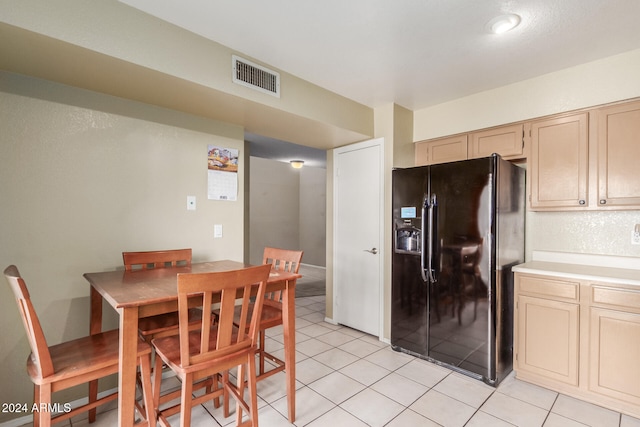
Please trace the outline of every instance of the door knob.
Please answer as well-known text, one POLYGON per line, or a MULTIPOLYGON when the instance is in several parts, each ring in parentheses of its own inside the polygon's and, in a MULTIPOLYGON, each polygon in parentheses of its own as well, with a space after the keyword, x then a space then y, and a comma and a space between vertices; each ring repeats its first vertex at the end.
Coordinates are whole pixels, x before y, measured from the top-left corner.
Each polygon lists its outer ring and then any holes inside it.
POLYGON ((376 254, 378 253, 377 248, 373 247, 375 248, 373 248, 369 250, 365 250, 365 251, 370 253, 372 254, 376 254))

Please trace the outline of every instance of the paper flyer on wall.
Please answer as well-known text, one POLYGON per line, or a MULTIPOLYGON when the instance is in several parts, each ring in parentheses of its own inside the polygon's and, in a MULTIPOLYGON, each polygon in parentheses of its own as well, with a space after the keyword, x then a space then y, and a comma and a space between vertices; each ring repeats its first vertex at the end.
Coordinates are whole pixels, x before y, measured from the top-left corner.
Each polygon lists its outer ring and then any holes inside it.
POLYGON ((212 145, 208 145, 208 199, 213 200, 217 200, 236 201, 238 192, 238 158, 239 150, 219 147, 212 145))

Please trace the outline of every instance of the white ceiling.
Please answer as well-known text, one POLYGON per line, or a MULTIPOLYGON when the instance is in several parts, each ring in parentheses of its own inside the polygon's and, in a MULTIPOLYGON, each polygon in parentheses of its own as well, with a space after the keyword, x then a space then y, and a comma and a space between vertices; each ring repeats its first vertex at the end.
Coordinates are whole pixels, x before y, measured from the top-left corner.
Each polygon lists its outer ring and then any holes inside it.
POLYGON ((371 107, 392 103, 415 110, 634 49, 640 48, 640 0, 324 0, 320 1, 284 0, 120 0, 124 3, 210 39, 276 68, 371 107), (487 22, 503 13, 516 13, 522 17, 522 24, 511 32, 498 36, 488 32, 487 22))
POLYGON ((323 150, 282 141, 251 133, 245 132, 245 141, 249 142, 250 155, 257 157, 264 158, 287 163, 293 160, 303 160, 306 167, 326 168, 327 151, 323 150))
MULTIPOLYGON (((640 48, 640 0, 268 0, 119 0, 124 3, 254 58, 268 66, 281 70, 370 107, 394 103, 412 110, 416 110, 601 58, 640 48), (517 13, 523 21, 516 29, 503 35, 490 34, 487 23, 497 16, 505 13, 517 13)), ((285 161, 296 156, 306 159, 309 165, 324 167, 325 152, 305 147, 296 147, 256 135, 247 135, 247 139, 259 156, 285 161)))

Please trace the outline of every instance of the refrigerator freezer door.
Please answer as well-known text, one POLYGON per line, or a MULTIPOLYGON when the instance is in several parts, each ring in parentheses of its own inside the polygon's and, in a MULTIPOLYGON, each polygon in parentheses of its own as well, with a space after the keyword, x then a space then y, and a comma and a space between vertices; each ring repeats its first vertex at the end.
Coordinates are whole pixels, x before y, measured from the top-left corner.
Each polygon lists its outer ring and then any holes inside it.
POLYGON ((421 259, 426 237, 423 227, 423 198, 428 189, 428 167, 415 168, 394 170, 392 174, 393 184, 393 216, 395 239, 392 254, 392 289, 391 328, 391 343, 394 348, 409 352, 423 357, 427 356, 427 294, 428 288, 422 277, 421 259), (408 229, 413 236, 419 236, 419 241, 416 245, 416 250, 409 252, 405 250, 406 245, 398 246, 403 240, 402 236, 406 235, 408 229))

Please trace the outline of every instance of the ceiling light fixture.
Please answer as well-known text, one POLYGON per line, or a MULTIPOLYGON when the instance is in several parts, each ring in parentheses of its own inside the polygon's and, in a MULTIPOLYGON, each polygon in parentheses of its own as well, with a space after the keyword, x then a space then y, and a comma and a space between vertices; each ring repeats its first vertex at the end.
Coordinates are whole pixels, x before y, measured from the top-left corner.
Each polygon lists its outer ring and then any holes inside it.
POLYGON ((296 169, 300 169, 303 167, 304 163, 304 161, 302 160, 291 160, 290 163, 292 167, 296 169))
POLYGON ((520 16, 513 14, 499 16, 491 20, 487 25, 494 34, 501 34, 509 31, 516 27, 520 24, 521 20, 520 16))

